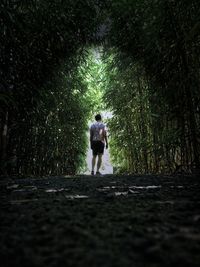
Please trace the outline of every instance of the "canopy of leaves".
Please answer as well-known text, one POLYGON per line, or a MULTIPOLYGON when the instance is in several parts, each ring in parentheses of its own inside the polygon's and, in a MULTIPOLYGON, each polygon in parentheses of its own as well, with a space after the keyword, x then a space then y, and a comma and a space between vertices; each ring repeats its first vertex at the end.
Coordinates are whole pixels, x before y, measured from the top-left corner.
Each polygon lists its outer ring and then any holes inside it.
POLYGON ((18 1, 8 0, 2 0, 0 7, 1 26, 0 55, 0 82, 1 86, 0 97, 1 107, 0 111, 1 115, 0 126, 3 136, 0 144, 1 152, 1 166, 4 173, 13 169, 15 173, 26 174, 37 174, 74 173, 81 164, 86 147, 86 139, 85 134, 88 116, 88 103, 82 96, 86 90, 86 86, 78 68, 83 63, 87 57, 86 51, 89 43, 99 43, 98 33, 99 21, 102 15, 100 11, 103 1, 55 0, 18 1))
POLYGON ((28 1, 2 0, 0 6, 0 48, 0 99, 1 165, 2 173, 11 172, 25 175, 29 174, 38 175, 70 173, 76 173, 83 162, 87 144, 86 139, 87 121, 91 118, 91 114, 105 108, 112 109, 114 117, 109 121, 111 136, 110 146, 114 164, 124 171, 137 172, 171 172, 181 167, 191 169, 200 165, 199 139, 200 133, 200 32, 200 2, 196 0, 118 0, 114 1, 94 0, 42 0, 28 1), (101 48, 89 49, 95 45, 101 48), (105 53, 102 57, 102 47, 105 53))
POLYGON ((118 0, 112 2, 109 11, 109 29, 106 50, 111 47, 112 58, 110 57, 107 71, 110 82, 105 97, 108 106, 112 107, 114 116, 110 123, 113 144, 112 148, 114 163, 122 169, 135 172, 146 172, 173 171, 181 166, 199 167, 199 147, 200 119, 199 115, 200 105, 200 95, 199 78, 200 32, 199 22, 200 12, 200 3, 196 0, 191 1, 187 0, 182 1, 150 0, 118 0))

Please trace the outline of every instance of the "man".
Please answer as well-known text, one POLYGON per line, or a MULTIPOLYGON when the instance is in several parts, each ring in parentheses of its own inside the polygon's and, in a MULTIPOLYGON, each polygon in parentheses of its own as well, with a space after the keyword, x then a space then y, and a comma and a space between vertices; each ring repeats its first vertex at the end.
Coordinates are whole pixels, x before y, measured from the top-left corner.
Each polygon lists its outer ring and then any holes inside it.
POLYGON ((96 162, 96 158, 98 154, 98 158, 96 175, 101 175, 101 173, 99 171, 102 161, 102 157, 104 150, 105 144, 106 142, 106 150, 108 147, 108 143, 106 129, 105 124, 100 120, 102 119, 100 114, 97 114, 95 117, 96 122, 91 125, 90 130, 90 142, 91 148, 93 152, 92 164, 92 168, 91 175, 94 175, 94 170, 96 162))

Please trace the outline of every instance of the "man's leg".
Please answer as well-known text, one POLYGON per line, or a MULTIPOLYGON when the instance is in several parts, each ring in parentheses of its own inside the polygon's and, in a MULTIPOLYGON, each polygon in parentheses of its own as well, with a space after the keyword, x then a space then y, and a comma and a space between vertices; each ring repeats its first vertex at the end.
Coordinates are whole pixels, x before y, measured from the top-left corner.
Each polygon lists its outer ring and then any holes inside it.
POLYGON ((96 155, 93 155, 92 160, 92 172, 94 172, 94 168, 96 163, 96 155))
POLYGON ((97 171, 98 173, 101 166, 102 160, 102 155, 104 154, 98 154, 98 158, 97 167, 97 171))

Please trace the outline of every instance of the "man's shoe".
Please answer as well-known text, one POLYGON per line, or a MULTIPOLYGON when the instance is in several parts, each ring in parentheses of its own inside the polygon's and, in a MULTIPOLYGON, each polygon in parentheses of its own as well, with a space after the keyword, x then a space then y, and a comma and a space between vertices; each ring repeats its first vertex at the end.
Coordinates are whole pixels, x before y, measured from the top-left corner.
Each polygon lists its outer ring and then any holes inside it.
POLYGON ((100 172, 96 172, 96 175, 101 176, 102 174, 100 172))
POLYGON ((91 175, 94 175, 94 171, 91 171, 91 175))

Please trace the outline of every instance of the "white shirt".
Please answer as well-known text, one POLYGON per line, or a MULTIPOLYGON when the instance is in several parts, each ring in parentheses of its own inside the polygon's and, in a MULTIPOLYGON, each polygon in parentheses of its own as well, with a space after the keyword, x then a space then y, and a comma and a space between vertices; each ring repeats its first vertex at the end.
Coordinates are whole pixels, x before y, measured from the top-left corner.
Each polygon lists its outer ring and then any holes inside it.
POLYGON ((104 141, 106 130, 105 124, 101 122, 96 122, 92 124, 90 128, 90 130, 93 134, 92 137, 92 141, 101 141, 105 142, 104 141))

